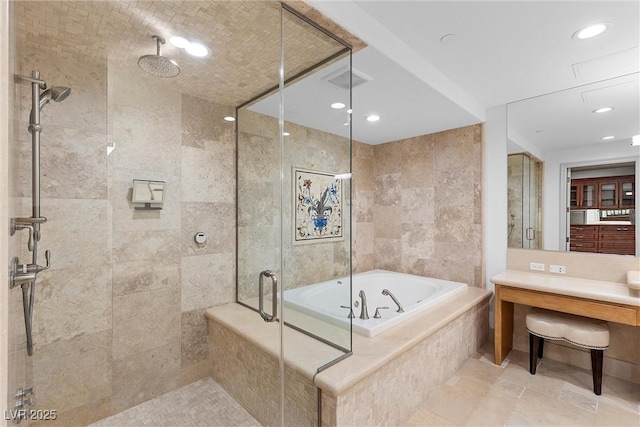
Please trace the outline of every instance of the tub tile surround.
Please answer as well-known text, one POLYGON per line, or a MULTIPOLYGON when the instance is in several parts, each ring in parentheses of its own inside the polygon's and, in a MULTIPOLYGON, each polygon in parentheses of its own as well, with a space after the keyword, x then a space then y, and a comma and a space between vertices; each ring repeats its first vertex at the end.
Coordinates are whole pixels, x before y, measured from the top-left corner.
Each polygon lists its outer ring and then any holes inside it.
MULTIPOLYGON (((286 384, 286 399, 291 399, 296 395, 305 397, 296 403, 299 408, 316 408, 316 386, 322 390, 323 425, 400 425, 415 411, 430 392, 449 375, 456 371, 464 362, 488 338, 488 304, 490 293, 485 289, 468 288, 464 293, 373 338, 368 338, 353 334, 353 355, 313 377, 318 367, 334 359, 342 353, 313 339, 288 328, 283 328, 287 371, 286 384), (421 383, 421 387, 407 388, 407 384, 421 383), (370 407, 362 402, 372 402, 370 407)), ((207 310, 211 346, 210 357, 213 377, 261 423, 272 426, 277 420, 273 412, 277 406, 277 400, 269 401, 264 396, 277 395, 278 375, 276 363, 279 354, 278 325, 264 323, 256 313, 236 304, 228 304, 207 310), (256 382, 256 376, 265 381, 256 382), (238 360, 244 361, 239 367, 238 360)), ((301 414, 285 414, 295 417, 296 425, 311 425, 318 421, 304 414, 314 413, 303 409, 301 414)))
POLYGON ((483 285, 481 261, 481 169, 482 124, 373 146, 353 142, 354 206, 354 273, 377 268, 460 282, 479 287, 483 285))
MULTIPOLYGON (((638 268, 638 258, 629 256, 581 253, 573 253, 515 249, 508 249, 507 268, 512 270, 529 272, 529 262, 542 262, 547 266, 554 264, 566 266, 566 276, 570 277, 625 284, 627 280, 626 272, 638 268)), ((603 373, 607 375, 640 384, 640 328, 632 326, 609 322, 610 332, 610 345, 604 354, 603 373)), ((545 357, 590 370, 590 353, 561 342, 552 343, 545 350, 545 357)), ((528 334, 524 322, 526 314, 531 310, 528 306, 515 305, 514 318, 514 350, 528 351, 528 334)), ((557 277, 559 275, 548 273, 535 273, 557 277)))

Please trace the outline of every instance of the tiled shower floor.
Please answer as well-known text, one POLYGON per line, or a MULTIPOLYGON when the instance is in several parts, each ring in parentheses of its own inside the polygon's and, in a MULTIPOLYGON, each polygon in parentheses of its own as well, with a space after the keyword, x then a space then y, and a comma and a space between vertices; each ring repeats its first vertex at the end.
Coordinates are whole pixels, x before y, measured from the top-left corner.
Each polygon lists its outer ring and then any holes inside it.
POLYGON ((97 427, 115 427, 136 426, 165 427, 200 426, 204 427, 221 426, 261 426, 253 417, 219 385, 212 378, 203 379, 162 395, 117 414, 90 425, 97 427))
MULTIPOLYGON (((528 354, 513 350, 509 355, 510 362, 501 368, 493 364, 492 350, 487 346, 468 360, 458 372, 431 394, 429 398, 407 423, 408 426, 640 426, 640 386, 605 375, 601 397, 592 393, 591 373, 575 367, 543 358, 535 377, 528 373, 528 354)), ((211 378, 206 378, 170 392, 93 424, 97 427, 153 426, 158 427, 206 426, 260 426, 258 422, 247 412, 211 378)))

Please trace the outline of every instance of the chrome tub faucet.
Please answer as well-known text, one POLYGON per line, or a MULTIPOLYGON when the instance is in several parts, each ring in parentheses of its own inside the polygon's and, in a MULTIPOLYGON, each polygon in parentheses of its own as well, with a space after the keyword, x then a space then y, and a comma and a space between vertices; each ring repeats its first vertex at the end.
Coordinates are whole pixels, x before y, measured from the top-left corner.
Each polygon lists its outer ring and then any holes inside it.
POLYGON ((365 320, 369 319, 368 311, 367 306, 366 294, 365 294, 364 290, 360 290, 359 295, 361 299, 361 312, 359 318, 363 320, 365 320))

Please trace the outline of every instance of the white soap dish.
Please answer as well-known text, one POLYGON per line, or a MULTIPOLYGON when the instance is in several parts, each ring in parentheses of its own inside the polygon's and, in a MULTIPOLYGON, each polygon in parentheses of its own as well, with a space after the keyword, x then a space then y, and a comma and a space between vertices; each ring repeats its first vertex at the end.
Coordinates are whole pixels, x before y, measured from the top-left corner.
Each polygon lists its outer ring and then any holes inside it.
POLYGON ((629 271, 627 274, 627 281, 629 288, 637 290, 640 290, 640 271, 629 271))

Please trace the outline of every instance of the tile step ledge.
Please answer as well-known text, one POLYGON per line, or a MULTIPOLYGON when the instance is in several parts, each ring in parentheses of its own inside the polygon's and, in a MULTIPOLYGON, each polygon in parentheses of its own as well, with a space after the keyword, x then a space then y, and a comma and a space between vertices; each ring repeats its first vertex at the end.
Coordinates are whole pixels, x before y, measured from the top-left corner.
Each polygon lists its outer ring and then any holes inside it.
MULTIPOLYGON (((283 327, 285 361, 286 365, 310 380, 323 391, 333 396, 339 396, 363 379, 406 351, 418 344, 444 326, 471 309, 488 301, 493 293, 488 290, 469 286, 467 290, 400 324, 372 338, 353 334, 353 355, 316 375, 317 368, 343 355, 344 353, 306 335, 287 327, 283 327)), ((280 322, 266 323, 260 318, 259 314, 237 303, 230 303, 208 309, 205 313, 208 319, 218 323, 265 351, 274 358, 278 358, 280 353, 279 339, 280 335, 280 322)))

